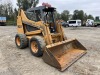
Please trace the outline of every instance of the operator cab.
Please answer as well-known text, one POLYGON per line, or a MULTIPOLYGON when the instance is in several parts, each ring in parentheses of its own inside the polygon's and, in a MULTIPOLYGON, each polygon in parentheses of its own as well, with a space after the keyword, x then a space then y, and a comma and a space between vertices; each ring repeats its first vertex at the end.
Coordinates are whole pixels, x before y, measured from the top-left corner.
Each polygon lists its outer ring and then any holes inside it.
POLYGON ((45 23, 49 24, 49 26, 51 33, 52 33, 56 32, 56 28, 54 16, 55 8, 50 6, 49 4, 49 6, 45 5, 37 7, 34 8, 31 8, 26 11, 26 15, 28 19, 29 18, 31 20, 36 21, 34 22, 43 21, 45 23))

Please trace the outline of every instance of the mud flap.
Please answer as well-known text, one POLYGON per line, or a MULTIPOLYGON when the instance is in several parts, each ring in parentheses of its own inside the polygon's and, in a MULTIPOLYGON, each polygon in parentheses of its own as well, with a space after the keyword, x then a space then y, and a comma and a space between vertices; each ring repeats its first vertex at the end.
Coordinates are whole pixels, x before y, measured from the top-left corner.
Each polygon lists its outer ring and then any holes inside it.
POLYGON ((43 58, 44 62, 45 62, 50 65, 54 67, 55 67, 61 71, 63 71, 73 64, 75 62, 81 57, 85 54, 86 54, 86 48, 79 42, 77 41, 79 40, 74 39, 72 40, 68 40, 56 43, 49 45, 47 45, 43 55, 43 58))

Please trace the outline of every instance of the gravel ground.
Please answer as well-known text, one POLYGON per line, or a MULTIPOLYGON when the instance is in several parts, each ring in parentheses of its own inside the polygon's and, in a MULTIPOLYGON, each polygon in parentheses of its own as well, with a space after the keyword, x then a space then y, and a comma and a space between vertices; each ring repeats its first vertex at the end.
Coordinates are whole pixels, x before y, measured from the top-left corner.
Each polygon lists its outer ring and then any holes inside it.
POLYGON ((16 46, 14 40, 15 35, 17 32, 17 31, 16 27, 12 26, 7 26, 5 27, 0 27, 0 75, 100 75, 100 44, 100 28, 83 27, 77 28, 64 28, 65 34, 66 34, 68 38, 76 38, 87 48, 87 52, 89 52, 79 60, 66 70, 63 72, 61 72, 56 69, 55 68, 48 65, 41 59, 43 58, 39 58, 32 56, 29 50, 29 48, 27 48, 23 50, 16 48, 16 46))

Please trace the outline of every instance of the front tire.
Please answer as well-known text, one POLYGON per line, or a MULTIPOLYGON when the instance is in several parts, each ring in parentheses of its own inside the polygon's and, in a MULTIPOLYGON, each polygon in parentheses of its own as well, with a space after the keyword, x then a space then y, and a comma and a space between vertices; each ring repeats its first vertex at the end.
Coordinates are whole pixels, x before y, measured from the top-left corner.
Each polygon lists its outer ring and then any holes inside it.
POLYGON ((44 50, 46 45, 44 39, 42 37, 38 36, 35 36, 31 38, 29 43, 29 47, 32 54, 33 55, 37 57, 41 57, 43 54, 43 50, 44 50))

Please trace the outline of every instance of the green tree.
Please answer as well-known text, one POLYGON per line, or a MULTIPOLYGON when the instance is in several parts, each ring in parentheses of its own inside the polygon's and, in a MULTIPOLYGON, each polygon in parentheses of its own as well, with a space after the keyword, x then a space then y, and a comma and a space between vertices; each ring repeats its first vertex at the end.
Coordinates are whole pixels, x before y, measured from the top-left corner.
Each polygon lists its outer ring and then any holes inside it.
POLYGON ((72 18, 75 20, 80 19, 80 20, 84 20, 84 11, 82 10, 75 10, 72 18))
POLYGON ((92 15, 88 15, 87 18, 89 19, 93 19, 94 21, 94 17, 92 15))
POLYGON ((16 25, 17 21, 18 10, 15 8, 14 11, 14 25, 16 25))
POLYGON ((69 11, 68 10, 64 10, 61 14, 61 19, 65 21, 68 21, 69 19, 69 11))
POLYGON ((39 2, 39 0, 31 0, 33 8, 34 7, 36 7, 36 6, 39 2))
POLYGON ((82 21, 82 25, 87 19, 87 14, 83 12, 85 11, 81 10, 76 10, 72 13, 74 13, 72 17, 72 19, 76 20, 79 19, 82 21))
POLYGON ((36 6, 39 2, 39 0, 17 0, 17 5, 20 9, 21 6, 25 11, 29 8, 33 7, 37 7, 36 6))
POLYGON ((4 4, 1 4, 0 7, 0 16, 4 16, 8 18, 6 19, 13 19, 13 14, 14 16, 13 11, 13 6, 11 2, 8 3, 4 4))
POLYGON ((57 20, 61 19, 61 14, 56 11, 55 14, 56 21, 57 20))
POLYGON ((79 12, 79 19, 83 21, 84 21, 84 12, 85 11, 81 10, 79 12))
POLYGON ((88 18, 88 16, 85 12, 84 16, 84 20, 85 22, 88 18))
POLYGON ((31 7, 31 3, 28 2, 28 0, 17 0, 17 6, 20 8, 24 8, 22 9, 26 10, 31 7))
POLYGON ((12 2, 9 0, 6 1, 8 2, 4 4, 0 4, 0 16, 3 16, 7 18, 7 23, 9 26, 9 24, 13 24, 14 18, 14 14, 12 2), (11 22, 12 20, 12 23, 11 22), (8 22, 9 22, 10 23, 8 23, 8 22))
POLYGON ((8 12, 7 15, 8 13, 8 18, 9 20, 13 20, 14 18, 13 6, 11 2, 9 2, 6 6, 6 8, 8 12))
POLYGON ((15 7, 14 12, 14 19, 16 20, 17 19, 18 11, 15 7))
POLYGON ((78 17, 79 11, 77 10, 76 9, 73 13, 72 19, 77 20, 75 19, 80 19, 78 17))

